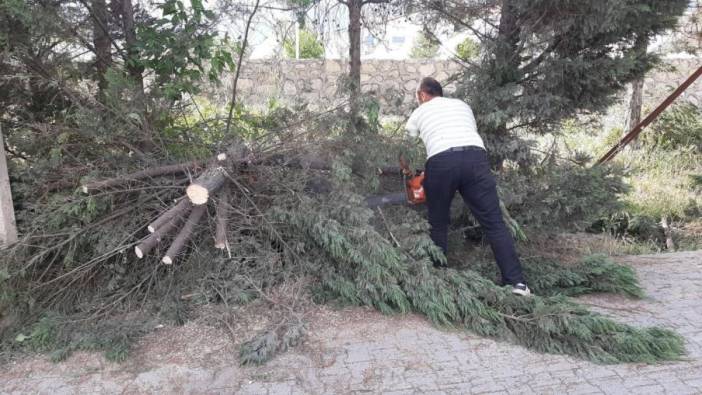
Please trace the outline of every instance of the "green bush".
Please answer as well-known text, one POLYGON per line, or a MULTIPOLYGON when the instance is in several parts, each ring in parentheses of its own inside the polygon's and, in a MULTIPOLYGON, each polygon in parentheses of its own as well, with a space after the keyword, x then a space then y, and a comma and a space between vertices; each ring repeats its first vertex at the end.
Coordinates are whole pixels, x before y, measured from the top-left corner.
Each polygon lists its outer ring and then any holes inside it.
POLYGON ((410 58, 415 59, 426 59, 433 58, 437 55, 439 48, 439 44, 434 41, 426 32, 422 32, 416 39, 410 53, 410 58))
POLYGON ((692 147, 698 152, 702 152, 702 109, 695 105, 689 102, 683 102, 664 112, 658 120, 652 124, 649 130, 644 130, 640 137, 644 145, 651 148, 659 148, 665 150, 673 150, 681 148, 692 147))
POLYGON ((480 52, 480 45, 474 40, 469 37, 457 45, 456 50, 456 55, 459 59, 467 61, 477 58, 480 52))
MULTIPOLYGON (((313 33, 303 28, 300 32, 300 59, 320 59, 324 57, 325 52, 323 44, 321 43, 313 33)), ((295 46, 295 38, 289 38, 284 41, 285 56, 288 58, 295 58, 296 53, 295 46)))
POLYGON ((619 195, 627 191, 620 169, 616 167, 599 167, 589 168, 570 163, 571 164, 548 165, 534 170, 528 174, 520 173, 507 173, 500 183, 503 198, 512 215, 521 225, 533 227, 558 228, 572 230, 583 230, 599 218, 620 208, 619 195))

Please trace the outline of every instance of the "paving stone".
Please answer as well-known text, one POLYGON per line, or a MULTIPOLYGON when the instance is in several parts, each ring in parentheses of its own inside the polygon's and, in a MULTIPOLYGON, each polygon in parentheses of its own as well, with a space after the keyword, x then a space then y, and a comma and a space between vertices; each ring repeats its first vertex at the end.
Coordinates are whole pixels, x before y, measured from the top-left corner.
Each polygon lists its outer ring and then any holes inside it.
MULTIPOLYGON (((84 376, 36 372, 4 380, 0 371, 0 393, 44 393, 51 394, 85 392, 148 392, 148 388, 159 388, 162 393, 320 394, 375 393, 406 394, 422 393, 471 394, 505 393, 512 394, 676 394, 702 394, 702 306, 698 295, 702 294, 702 252, 649 257, 651 263, 634 266, 649 297, 642 300, 632 300, 619 296, 591 295, 581 299, 617 320, 639 326, 653 324, 675 329, 686 338, 688 355, 685 360, 651 365, 637 364, 599 365, 568 356, 536 353, 516 345, 483 338, 470 333, 437 329, 421 318, 381 317, 368 313, 372 319, 346 327, 333 327, 324 336, 311 330, 311 341, 321 349, 317 358, 296 349, 266 366, 244 370, 237 365, 208 368, 196 366, 164 371, 162 367, 149 367, 131 374, 131 383, 118 388, 106 381, 109 377, 100 373, 84 376), (700 259, 681 259, 692 254, 700 259), (22 383, 34 383, 23 388, 22 383)), ((637 257, 639 261, 649 261, 647 257, 637 257)))

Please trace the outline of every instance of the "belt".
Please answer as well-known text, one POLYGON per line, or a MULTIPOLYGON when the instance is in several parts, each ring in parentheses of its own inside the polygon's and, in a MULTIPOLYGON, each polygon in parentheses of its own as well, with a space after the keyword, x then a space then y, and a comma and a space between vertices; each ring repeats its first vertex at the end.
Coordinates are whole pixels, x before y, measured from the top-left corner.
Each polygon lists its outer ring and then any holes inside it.
POLYGON ((485 150, 481 147, 477 146, 461 146, 457 147, 453 147, 446 150, 443 152, 457 152, 462 151, 481 150, 485 150))

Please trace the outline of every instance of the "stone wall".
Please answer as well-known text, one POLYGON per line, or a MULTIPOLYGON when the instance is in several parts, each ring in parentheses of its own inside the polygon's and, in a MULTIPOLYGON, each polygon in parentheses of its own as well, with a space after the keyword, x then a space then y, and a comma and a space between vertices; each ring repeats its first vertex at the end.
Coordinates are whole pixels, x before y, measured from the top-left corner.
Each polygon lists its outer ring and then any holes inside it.
MULTIPOLYGON (((238 85, 239 97, 247 105, 260 108, 266 106, 271 97, 287 105, 306 104, 313 108, 324 108, 343 103, 346 95, 338 94, 339 88, 345 86, 348 70, 348 62, 337 60, 307 60, 289 61, 266 61, 250 62, 243 68, 238 85)), ((424 76, 432 76, 444 82, 449 76, 459 70, 460 66, 451 61, 409 60, 403 61, 381 60, 370 60, 363 63, 361 77, 362 91, 378 98, 385 114, 401 114, 410 110, 414 100, 414 94, 419 80, 424 76)), ((225 103, 231 83, 226 80, 222 87, 213 92, 218 103, 225 103)))
MULTIPOLYGON (((256 61, 246 64, 240 77, 238 88, 240 101, 254 107, 265 107, 271 98, 288 105, 307 104, 312 108, 328 108, 345 100, 345 96, 338 94, 338 87, 343 86, 348 68, 346 61, 332 60, 286 60, 284 61, 256 61)), ((392 60, 371 60, 363 62, 362 75, 362 91, 379 98, 384 115, 405 115, 412 107, 414 100, 414 93, 418 80, 424 76, 433 76, 442 82, 460 70, 460 66, 451 61, 411 60, 398 61, 392 60)), ((670 60, 662 67, 650 73, 647 77, 644 89, 644 108, 652 109, 659 103, 694 71, 702 62, 698 59, 670 60)), ((702 79, 691 86, 681 98, 702 105, 702 79)), ((225 104, 231 91, 230 82, 225 81, 222 87, 211 93, 219 104, 225 104)), ((621 103, 627 102, 628 94, 623 92, 621 103)))

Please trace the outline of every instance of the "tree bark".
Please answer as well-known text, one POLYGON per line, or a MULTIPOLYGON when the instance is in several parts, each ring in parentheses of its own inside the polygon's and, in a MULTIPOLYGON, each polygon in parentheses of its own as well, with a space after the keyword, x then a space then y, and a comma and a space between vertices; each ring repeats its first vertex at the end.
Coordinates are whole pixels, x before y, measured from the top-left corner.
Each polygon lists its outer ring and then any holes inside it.
POLYGON ((216 221, 215 244, 215 248, 220 249, 224 249, 228 247, 227 233, 229 198, 229 189, 224 189, 219 196, 219 201, 216 208, 216 221))
POLYGON ((102 102, 104 99, 105 91, 107 87, 106 73, 112 62, 111 55, 111 44, 108 27, 108 15, 107 6, 105 0, 91 0, 91 6, 92 10, 89 11, 93 14, 93 43, 96 55, 95 65, 98 82, 98 99, 102 102))
POLYGON ((178 203, 162 214, 155 220, 150 224, 149 224, 147 228, 150 233, 154 233, 160 228, 169 222, 173 218, 177 217, 181 217, 187 213, 192 207, 192 205, 189 200, 184 197, 183 196, 178 203))
POLYGON ((150 252, 162 239, 164 237, 171 233, 175 229, 177 224, 181 221, 182 217, 172 217, 169 221, 159 228, 145 239, 144 241, 135 247, 135 252, 136 256, 140 259, 150 252))
MULTIPOLYGON (((629 131, 635 127, 641 122, 641 118, 643 99, 643 92, 645 75, 632 82, 632 93, 629 104, 628 119, 627 126, 623 132, 625 136, 629 131)), ((637 38, 634 48, 637 55, 641 57, 646 55, 649 39, 645 36, 637 38)), ((637 146, 635 141, 630 144, 634 149, 637 146)))
POLYGON ((360 94, 361 76, 361 20, 362 0, 348 0, 349 16, 349 24, 348 28, 349 36, 349 56, 350 64, 349 75, 352 94, 356 95, 360 94))
POLYGON ((134 19, 134 8, 131 0, 115 0, 119 2, 118 9, 121 16, 122 26, 125 39, 127 55, 126 66, 128 73, 137 86, 140 96, 144 95, 143 73, 144 69, 139 63, 139 54, 137 48, 137 40, 134 19))
POLYGON ((186 193, 191 202, 195 205, 203 205, 207 202, 212 193, 216 192, 226 181, 226 171, 223 167, 219 166, 208 169, 191 184, 186 189, 186 193))
POLYGON ((349 39, 349 69, 350 109, 352 120, 352 125, 356 125, 356 118, 359 113, 359 102, 361 91, 361 12, 363 4, 362 0, 348 0, 347 5, 349 12, 349 23, 348 27, 349 39))
POLYGON ((88 194, 100 190, 125 184, 134 181, 146 178, 155 177, 172 174, 185 172, 196 169, 202 165, 202 161, 193 161, 185 163, 170 165, 147 169, 122 176, 104 180, 91 182, 83 185, 81 189, 84 193, 88 194))
MULTIPOLYGON (((518 48, 520 31, 517 12, 514 0, 504 0, 502 3, 500 19, 494 59, 492 62, 492 77, 496 86, 501 87, 505 86, 519 79, 519 66, 520 58, 518 48)), ((503 140, 507 138, 507 126, 505 122, 496 127, 494 134, 499 144, 503 140)), ((505 157, 504 153, 497 152, 497 150, 492 154, 496 156, 494 165, 497 170, 502 170, 505 157)))
POLYGON ((196 207, 193 209, 184 226, 179 233, 162 259, 163 264, 172 264, 176 256, 181 252, 183 248, 190 239, 196 226, 200 220, 203 214, 206 210, 206 206, 202 205, 196 207))

